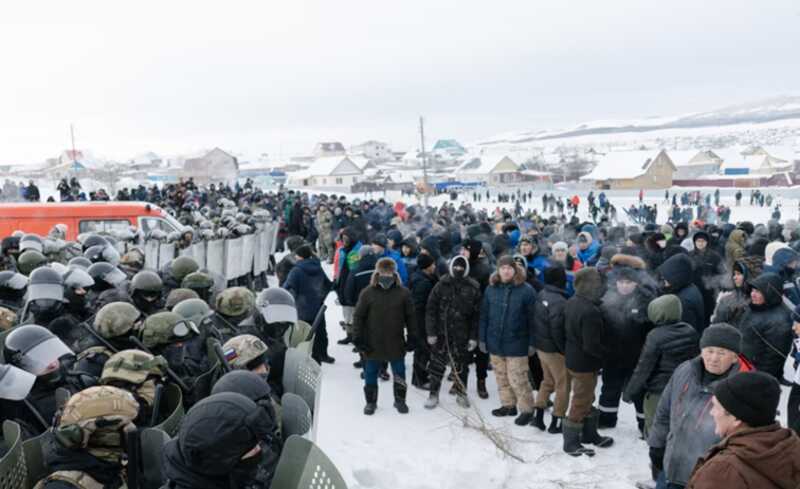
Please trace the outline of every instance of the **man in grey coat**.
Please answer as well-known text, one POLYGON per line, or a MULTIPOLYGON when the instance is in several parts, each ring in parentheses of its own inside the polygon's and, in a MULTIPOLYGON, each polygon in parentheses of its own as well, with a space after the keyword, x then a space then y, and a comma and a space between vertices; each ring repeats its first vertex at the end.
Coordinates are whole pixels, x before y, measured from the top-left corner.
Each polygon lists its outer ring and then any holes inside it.
POLYGON ((683 363, 674 372, 662 394, 648 438, 653 474, 657 481, 657 489, 680 489, 685 487, 697 460, 712 446, 721 440, 715 432, 715 424, 710 412, 712 407, 713 387, 719 381, 739 371, 738 355, 741 349, 741 335, 737 329, 721 322, 706 329, 700 340, 701 355, 683 363))

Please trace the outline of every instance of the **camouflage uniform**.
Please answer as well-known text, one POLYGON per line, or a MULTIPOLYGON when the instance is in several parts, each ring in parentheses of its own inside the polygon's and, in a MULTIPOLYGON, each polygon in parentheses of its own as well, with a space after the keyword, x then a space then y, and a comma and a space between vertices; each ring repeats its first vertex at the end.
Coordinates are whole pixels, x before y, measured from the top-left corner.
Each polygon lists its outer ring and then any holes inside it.
POLYGON ((317 222, 317 229, 319 234, 318 241, 318 251, 320 259, 332 263, 334 251, 333 226, 334 216, 326 206, 322 206, 318 211, 316 216, 317 222))
POLYGON ((148 426, 150 422, 157 384, 163 383, 167 368, 167 361, 162 357, 153 355, 140 350, 129 349, 118 352, 110 357, 104 366, 101 378, 101 384, 122 388, 132 393, 139 404, 139 414, 135 421, 138 426, 148 426))
POLYGON ((232 337, 242 333, 244 331, 238 326, 253 313, 255 302, 255 298, 253 294, 249 289, 242 287, 231 287, 221 292, 217 297, 215 301, 215 313, 209 317, 210 324, 216 331, 215 333, 222 342, 226 341, 232 337))
POLYGON ((137 417, 139 406, 132 394, 124 390, 109 386, 99 386, 86 389, 72 396, 65 406, 58 426, 54 431, 52 442, 45 445, 45 465, 56 470, 37 483, 35 489, 44 489, 67 485, 81 489, 101 489, 107 487, 124 487, 125 480, 123 462, 125 451, 123 431, 133 426, 132 422, 137 417), (97 468, 101 464, 106 472, 110 467, 119 467, 119 474, 115 481, 98 482, 90 471, 97 468))

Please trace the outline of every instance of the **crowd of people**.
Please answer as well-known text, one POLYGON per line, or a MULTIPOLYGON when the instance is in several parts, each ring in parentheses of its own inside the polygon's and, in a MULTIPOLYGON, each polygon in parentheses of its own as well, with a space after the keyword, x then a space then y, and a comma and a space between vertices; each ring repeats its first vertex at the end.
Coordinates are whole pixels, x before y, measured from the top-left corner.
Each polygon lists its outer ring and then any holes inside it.
MULTIPOLYGON (((227 287, 190 257, 178 257, 159 270, 144 269, 144 256, 134 241, 120 257, 113 236, 83 235, 77 243, 63 243, 63 228, 41 237, 21 232, 3 238, 0 279, 0 325, 5 331, 0 380, 0 417, 20 422, 26 437, 49 433, 44 455, 50 470, 43 487, 85 487, 79 479, 87 476, 104 487, 118 487, 124 479, 124 429, 158 423, 154 393, 167 384, 181 385, 188 413, 176 437, 166 446, 164 464, 170 487, 268 487, 283 442, 277 417, 287 333, 299 321, 317 324, 311 356, 320 364, 331 363, 326 322, 318 315, 329 293, 335 294, 346 336, 339 343, 353 346, 355 372, 363 378, 364 415, 376 413, 380 384, 391 381, 395 410, 404 416, 415 408, 406 401, 409 387, 427 393, 422 409, 438 409, 443 386, 463 409, 470 408, 470 370, 474 369, 474 391, 480 399, 498 398, 491 414, 560 438, 565 454, 586 458, 612 446, 622 404, 631 403, 641 436, 648 444, 654 485, 659 488, 796 487, 800 482, 800 339, 799 229, 796 221, 709 223, 698 220, 624 225, 606 214, 613 207, 605 196, 585 199, 605 215, 589 223, 578 218, 580 199, 568 199, 569 217, 543 195, 543 212, 498 206, 492 213, 468 203, 450 201, 436 207, 288 191, 264 192, 251 184, 200 187, 189 181, 174 185, 120 190, 118 197, 150 201, 172 211, 186 227, 187 241, 251 232, 269 218, 280 222, 279 247, 286 252, 272 268, 279 284, 257 292, 242 286, 227 287), (786 429, 776 421, 782 384, 789 388, 786 429), (54 400, 59 387, 73 394, 63 408, 54 400), (486 388, 490 371, 497 383, 496 395, 486 388), (233 371, 206 375, 227 362, 233 371), (219 341, 223 359, 207 345, 219 341), (412 354, 410 375, 406 373, 406 354, 412 354)), ((507 202, 533 202, 534 195, 509 192, 507 202)))

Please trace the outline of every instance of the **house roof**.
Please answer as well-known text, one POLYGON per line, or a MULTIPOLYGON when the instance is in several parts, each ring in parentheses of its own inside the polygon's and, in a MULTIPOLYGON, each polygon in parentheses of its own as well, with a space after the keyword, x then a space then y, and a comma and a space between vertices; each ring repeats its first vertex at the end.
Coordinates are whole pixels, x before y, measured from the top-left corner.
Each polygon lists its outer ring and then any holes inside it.
POLYGON ((344 175, 361 174, 362 170, 347 156, 335 156, 333 157, 324 157, 318 158, 312 162, 307 171, 309 176, 317 176, 344 175))
POLYGON ((657 151, 651 150, 645 151, 629 151, 611 152, 600 157, 597 164, 591 173, 582 177, 581 180, 595 180, 626 179, 635 178, 646 173, 653 161, 658 157, 662 150, 657 151))
POLYGON ((343 152, 346 150, 341 142, 333 141, 335 142, 321 142, 317 143, 317 147, 323 151, 330 152, 336 152, 340 151, 343 152))
POLYGON ((506 157, 519 171, 519 165, 512 159, 505 154, 495 155, 488 154, 476 155, 472 154, 465 157, 464 162, 454 171, 458 174, 472 174, 476 175, 493 173, 492 172, 506 157))
POLYGON ((437 140, 433 147, 433 150, 442 150, 453 149, 464 150, 464 148, 457 140, 453 139, 441 139, 437 140))

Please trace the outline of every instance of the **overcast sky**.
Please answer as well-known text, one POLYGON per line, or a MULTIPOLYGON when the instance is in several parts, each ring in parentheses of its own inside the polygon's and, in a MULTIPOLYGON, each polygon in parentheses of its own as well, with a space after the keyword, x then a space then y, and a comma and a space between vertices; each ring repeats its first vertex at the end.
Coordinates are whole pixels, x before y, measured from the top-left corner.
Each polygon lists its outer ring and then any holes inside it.
POLYGON ((622 1, 468 1, 464 0, 224 2, 170 1, 107 2, 82 0, 78 2, 13 2, 0 8, 0 150, 0 164, 37 163, 69 146, 69 123, 75 123, 77 146, 114 158, 128 158, 146 150, 168 155, 215 145, 250 155, 309 152, 315 140, 340 140, 348 146, 370 138, 384 140, 401 150, 417 144, 417 117, 424 114, 429 138, 454 137, 466 142, 513 130, 561 127, 586 120, 678 114, 800 91, 800 5, 797 1, 675 0, 668 2, 622 1))

